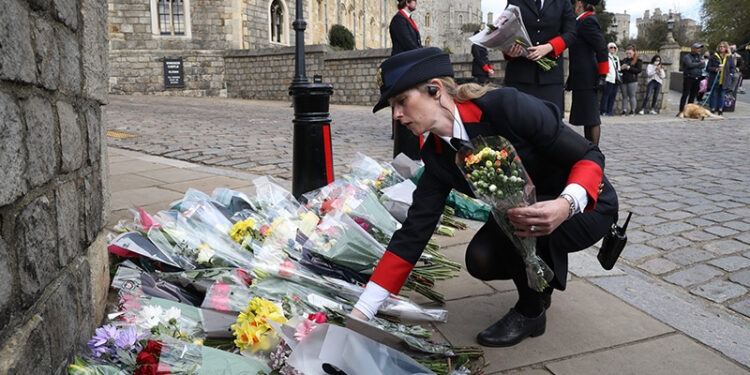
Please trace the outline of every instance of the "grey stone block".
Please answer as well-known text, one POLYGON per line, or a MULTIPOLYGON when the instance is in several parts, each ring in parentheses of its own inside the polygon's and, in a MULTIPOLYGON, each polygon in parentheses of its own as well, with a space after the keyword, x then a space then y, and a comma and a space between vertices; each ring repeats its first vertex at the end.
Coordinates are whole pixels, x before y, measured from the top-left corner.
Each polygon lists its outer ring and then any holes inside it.
POLYGON ((750 234, 744 234, 736 237, 736 239, 743 242, 747 244, 750 244, 750 234))
POLYGON ((733 221, 729 222, 723 223, 723 226, 737 230, 741 232, 750 231, 750 223, 748 223, 737 221, 733 221))
POLYGON ((709 243, 702 247, 707 250, 715 253, 724 255, 736 253, 747 249, 747 246, 740 242, 733 240, 726 240, 722 241, 718 241, 709 243))
POLYGON ((50 344, 50 358, 53 368, 57 368, 62 364, 70 360, 75 349, 75 344, 77 339, 78 319, 79 314, 78 307, 78 301, 79 297, 75 283, 75 279, 71 274, 66 274, 56 286, 55 290, 50 296, 45 310, 42 314, 45 329, 48 333, 50 344))
POLYGON ((10 259, 7 251, 7 247, 1 236, 0 239, 0 285, 5 286, 0 289, 0 330, 3 329, 8 322, 10 315, 5 312, 8 307, 13 303, 12 299, 14 288, 14 274, 11 269, 10 259))
POLYGON ((81 130, 78 123, 78 116, 72 105, 66 102, 58 101, 57 106, 60 128, 60 139, 62 159, 61 167, 63 172, 70 172, 76 170, 81 167, 83 158, 82 141, 81 130))
POLYGON ((53 235, 56 231, 55 218, 53 208, 47 197, 43 196, 34 200, 26 206, 16 219, 15 233, 16 239, 17 266, 23 301, 26 306, 31 302, 38 292, 57 276, 59 266, 57 258, 49 254, 56 254, 57 238, 53 235))
POLYGON ((727 237, 738 233, 737 231, 732 229, 720 226, 715 226, 713 227, 705 228, 704 230, 709 233, 714 234, 721 237, 727 237))
POLYGON ((701 296, 717 303, 722 303, 728 300, 742 296, 747 292, 747 289, 737 284, 721 280, 716 280, 707 284, 699 286, 690 290, 691 293, 701 296))
POLYGON ((735 303, 729 305, 729 309, 730 308, 735 311, 746 316, 746 317, 750 317, 750 298, 748 298, 735 303))
POLYGON ((0 56, 0 79, 33 83, 35 77, 34 66, 34 54, 31 42, 30 23, 28 13, 17 1, 5 1, 0 12, 0 56))
POLYGON ((28 156, 26 170, 26 174, 28 182, 31 187, 37 187, 47 182, 53 177, 56 164, 54 115, 51 104, 43 97, 35 95, 22 102, 22 106, 25 117, 27 133, 26 142, 26 149, 28 156))
POLYGON ((710 240, 717 239, 717 236, 703 231, 701 230, 694 230, 696 231, 684 232, 686 233, 681 233, 682 236, 692 241, 697 241, 697 242, 710 240))
POLYGON ((84 186, 84 210, 86 243, 91 243, 95 238, 104 225, 104 218, 103 214, 105 197, 103 195, 103 189, 102 185, 101 174, 97 172, 90 175, 85 179, 84 186))
POLYGON ((669 222, 665 223, 651 226, 644 226, 643 230, 650 233, 661 236, 685 231, 695 228, 691 225, 686 223, 680 222, 669 222))
POLYGON ((28 0, 29 3, 32 9, 37 10, 46 10, 49 6, 49 4, 51 0, 28 0))
POLYGON ((664 258, 670 259, 676 263, 683 265, 689 265, 704 261, 708 259, 712 258, 716 255, 699 249, 691 248, 685 248, 683 249, 677 250, 665 255, 664 254, 664 258))
POLYGON ((664 278, 667 281, 680 286, 685 287, 705 282, 724 273, 710 266, 701 264, 669 275, 664 278))
POLYGON ((723 222, 733 220, 737 218, 739 216, 724 212, 717 212, 715 213, 710 214, 701 216, 706 219, 718 222, 723 222))
POLYGON ((83 259, 76 268, 75 275, 75 285, 77 289, 78 315, 78 328, 76 333, 77 337, 77 343, 79 348, 85 347, 86 344, 90 339, 94 331, 92 314, 98 307, 92 304, 94 300, 92 289, 91 268, 88 259, 83 259))
POLYGON ((60 60, 60 89, 71 94, 79 94, 81 90, 80 52, 79 45, 76 35, 68 29, 62 28, 57 28, 57 43, 59 48, 60 60))
POLYGON ((108 82, 108 66, 107 19, 108 13, 107 6, 107 2, 96 0, 83 0, 82 6, 83 22, 82 60, 83 72, 83 91, 85 96, 94 99, 103 104, 107 102, 108 82))
POLYGON ((53 0, 54 12, 55 17, 62 22, 67 26, 74 30, 78 29, 78 11, 77 7, 78 1, 76 0, 53 0))
POLYGON ((52 368, 50 358, 50 351, 49 338, 47 333, 46 324, 37 314, 30 319, 32 320, 18 331, 14 332, 16 336, 9 339, 9 346, 13 344, 8 356, 3 358, 4 361, 8 361, 8 374, 20 375, 23 374, 52 374, 52 368), (25 332, 18 332, 29 329, 25 332))
POLYGON ((668 260, 661 258, 657 258, 646 261, 638 267, 652 274, 659 275, 670 272, 678 267, 678 265, 668 260))
POLYGON ((726 271, 731 272, 737 271, 744 268, 750 267, 750 259, 740 256, 729 256, 731 257, 726 257, 712 260, 708 262, 710 264, 720 268, 726 271))
POLYGON ((89 163, 95 163, 101 159, 102 149, 101 141, 102 127, 100 110, 98 106, 87 106, 84 115, 86 123, 87 133, 87 155, 89 163))
POLYGON ((739 272, 730 275, 729 279, 732 281, 736 282, 745 286, 750 287, 750 270, 747 270, 739 272))
POLYGON ((58 236, 59 241, 57 246, 59 263, 61 267, 66 267, 70 260, 80 252, 81 248, 80 214, 78 194, 75 181, 71 181, 59 186, 56 192, 56 205, 58 236))
POLYGON ((629 244, 622 250, 621 257, 630 261, 637 261, 640 259, 648 257, 659 253, 659 251, 648 246, 643 244, 629 244))
POLYGON ((25 170, 26 160, 26 152, 23 146, 23 126, 20 111, 13 98, 0 91, 0 207, 4 206, 14 201, 27 192, 27 185, 23 175, 25 170))
POLYGON ((675 236, 668 236, 666 237, 662 237, 649 241, 648 245, 664 250, 671 250, 691 245, 693 243, 688 240, 681 237, 675 236))
POLYGON ((60 71, 60 57, 54 30, 50 24, 44 18, 35 18, 33 23, 32 34, 34 42, 34 51, 36 68, 37 82, 44 87, 50 90, 55 90, 59 87, 60 71))

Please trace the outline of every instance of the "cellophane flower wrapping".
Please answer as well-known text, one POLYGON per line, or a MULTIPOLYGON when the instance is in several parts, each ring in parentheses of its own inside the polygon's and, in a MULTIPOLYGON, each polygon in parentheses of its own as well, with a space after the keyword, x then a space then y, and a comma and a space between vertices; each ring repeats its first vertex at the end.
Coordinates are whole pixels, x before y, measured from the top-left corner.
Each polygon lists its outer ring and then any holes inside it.
POLYGON ((342 212, 334 209, 326 214, 311 235, 304 247, 309 250, 335 263, 359 272, 371 274, 378 262, 385 253, 385 248, 368 234, 357 222, 342 212))
POLYGON ((160 374, 221 375, 236 375, 266 373, 270 373, 270 368, 259 360, 200 345, 196 345, 172 339, 150 340, 144 350, 138 355, 135 375, 160 374))
POLYGON ((506 139, 500 136, 486 137, 481 136, 472 140, 473 149, 463 149, 457 153, 456 162, 462 171, 467 182, 477 198, 490 205, 492 214, 499 226, 512 242, 525 263, 528 282, 529 287, 537 291, 541 291, 546 288, 554 275, 548 266, 536 253, 536 237, 520 237, 514 234, 516 229, 510 222, 506 212, 510 208, 522 207, 534 204, 536 200, 535 188, 530 179, 513 145, 506 139))
POLYGON ((378 193, 384 189, 404 181, 406 179, 400 175, 390 163, 379 163, 375 160, 361 153, 357 152, 351 164, 351 173, 345 176, 345 180, 353 179, 371 188, 372 191, 378 193))

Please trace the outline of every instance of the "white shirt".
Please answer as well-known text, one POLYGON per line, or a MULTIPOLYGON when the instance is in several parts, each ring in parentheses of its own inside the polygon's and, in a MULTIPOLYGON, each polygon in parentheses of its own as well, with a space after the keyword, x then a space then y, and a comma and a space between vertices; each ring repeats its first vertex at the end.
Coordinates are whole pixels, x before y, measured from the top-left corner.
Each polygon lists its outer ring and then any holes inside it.
MULTIPOLYGON (((370 319, 377 313, 378 309, 388 297, 390 295, 389 291, 370 280, 367 284, 363 292, 354 307, 370 319)), ((586 206, 588 201, 587 194, 584 188, 578 184, 570 184, 565 187, 562 194, 568 194, 573 197, 576 205, 575 210, 581 213, 586 206)), ((450 142, 451 138, 458 138, 469 142, 469 138, 462 121, 457 107, 454 103, 454 110, 453 137, 449 137, 439 136, 444 140, 453 148, 453 146, 450 142)))
POLYGON ((648 66, 647 64, 647 75, 648 81, 654 80, 661 84, 664 82, 662 81, 666 76, 666 75, 663 69, 659 72, 657 72, 656 68, 657 66, 653 64, 649 64, 648 66))
POLYGON ((619 57, 610 53, 608 54, 609 66, 609 71, 606 78, 606 82, 614 84, 616 81, 616 73, 620 71, 620 66, 619 57))

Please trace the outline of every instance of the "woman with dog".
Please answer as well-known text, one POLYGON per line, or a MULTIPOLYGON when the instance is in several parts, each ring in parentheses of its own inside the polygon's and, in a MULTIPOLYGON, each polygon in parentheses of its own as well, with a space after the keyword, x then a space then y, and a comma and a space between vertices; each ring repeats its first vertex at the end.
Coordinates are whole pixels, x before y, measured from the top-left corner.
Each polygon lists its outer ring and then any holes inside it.
POLYGON ((529 206, 506 211, 519 236, 537 238, 537 254, 551 267, 555 275, 548 288, 539 293, 528 286, 524 263, 511 241, 492 218, 477 233, 466 249, 466 268, 471 275, 482 280, 512 279, 518 291, 518 301, 499 321, 478 334, 477 340, 481 345, 498 347, 515 345, 526 338, 543 335, 546 325, 546 310, 550 306, 552 289, 565 290, 568 253, 589 247, 605 235, 616 218, 618 206, 615 190, 603 174, 604 157, 599 148, 562 123, 557 105, 510 88, 495 89, 470 83, 458 86, 453 81, 454 72, 448 55, 436 47, 407 51, 392 57, 381 64, 378 74, 381 95, 373 111, 392 106, 394 118, 416 135, 431 133, 420 152, 425 168, 413 196, 413 203, 401 228, 394 235, 351 315, 369 320, 391 293, 397 294, 417 261, 440 219, 446 199, 452 188, 473 195, 455 160, 457 151, 478 136, 503 136, 513 144, 536 188, 538 202, 529 206))
POLYGON ((729 45, 727 41, 723 41, 718 44, 716 52, 711 56, 706 69, 709 73, 709 78, 708 82, 712 85, 710 100, 711 113, 716 113, 721 116, 723 112, 725 95, 724 90, 724 83, 729 81, 729 75, 735 71, 735 63, 729 52, 729 45))

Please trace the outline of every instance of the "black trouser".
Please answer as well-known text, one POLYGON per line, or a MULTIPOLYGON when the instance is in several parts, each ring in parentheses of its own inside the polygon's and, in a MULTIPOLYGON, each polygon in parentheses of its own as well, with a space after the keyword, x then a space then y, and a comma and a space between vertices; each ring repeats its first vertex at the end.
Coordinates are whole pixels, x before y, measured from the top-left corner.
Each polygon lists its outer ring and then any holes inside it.
MULTIPOLYGON (((542 303, 543 293, 537 292, 528 286, 524 262, 515 249, 510 239, 505 235, 491 216, 489 221, 478 231, 468 246, 465 257, 467 270, 473 277, 484 280, 512 279, 520 296, 515 308, 528 317, 538 315, 543 310, 542 303)), ((567 254, 584 249, 594 244, 606 234, 614 220, 613 217, 594 211, 587 211, 575 215, 550 234, 537 239, 537 253, 557 275, 549 284, 558 289, 564 289, 564 285, 559 282, 567 277, 567 254)), ((544 292, 551 293, 552 289, 550 288, 544 292)))
POLYGON ((393 150, 393 157, 395 158, 399 153, 403 153, 413 160, 419 160, 421 147, 420 142, 420 137, 415 135, 407 128, 401 124, 399 120, 392 119, 392 127, 394 143, 393 150))
POLYGON ((694 77, 685 76, 683 79, 683 83, 682 94, 680 101, 679 112, 683 112, 686 101, 689 103, 693 103, 698 93, 700 86, 701 77, 694 78, 694 77))

